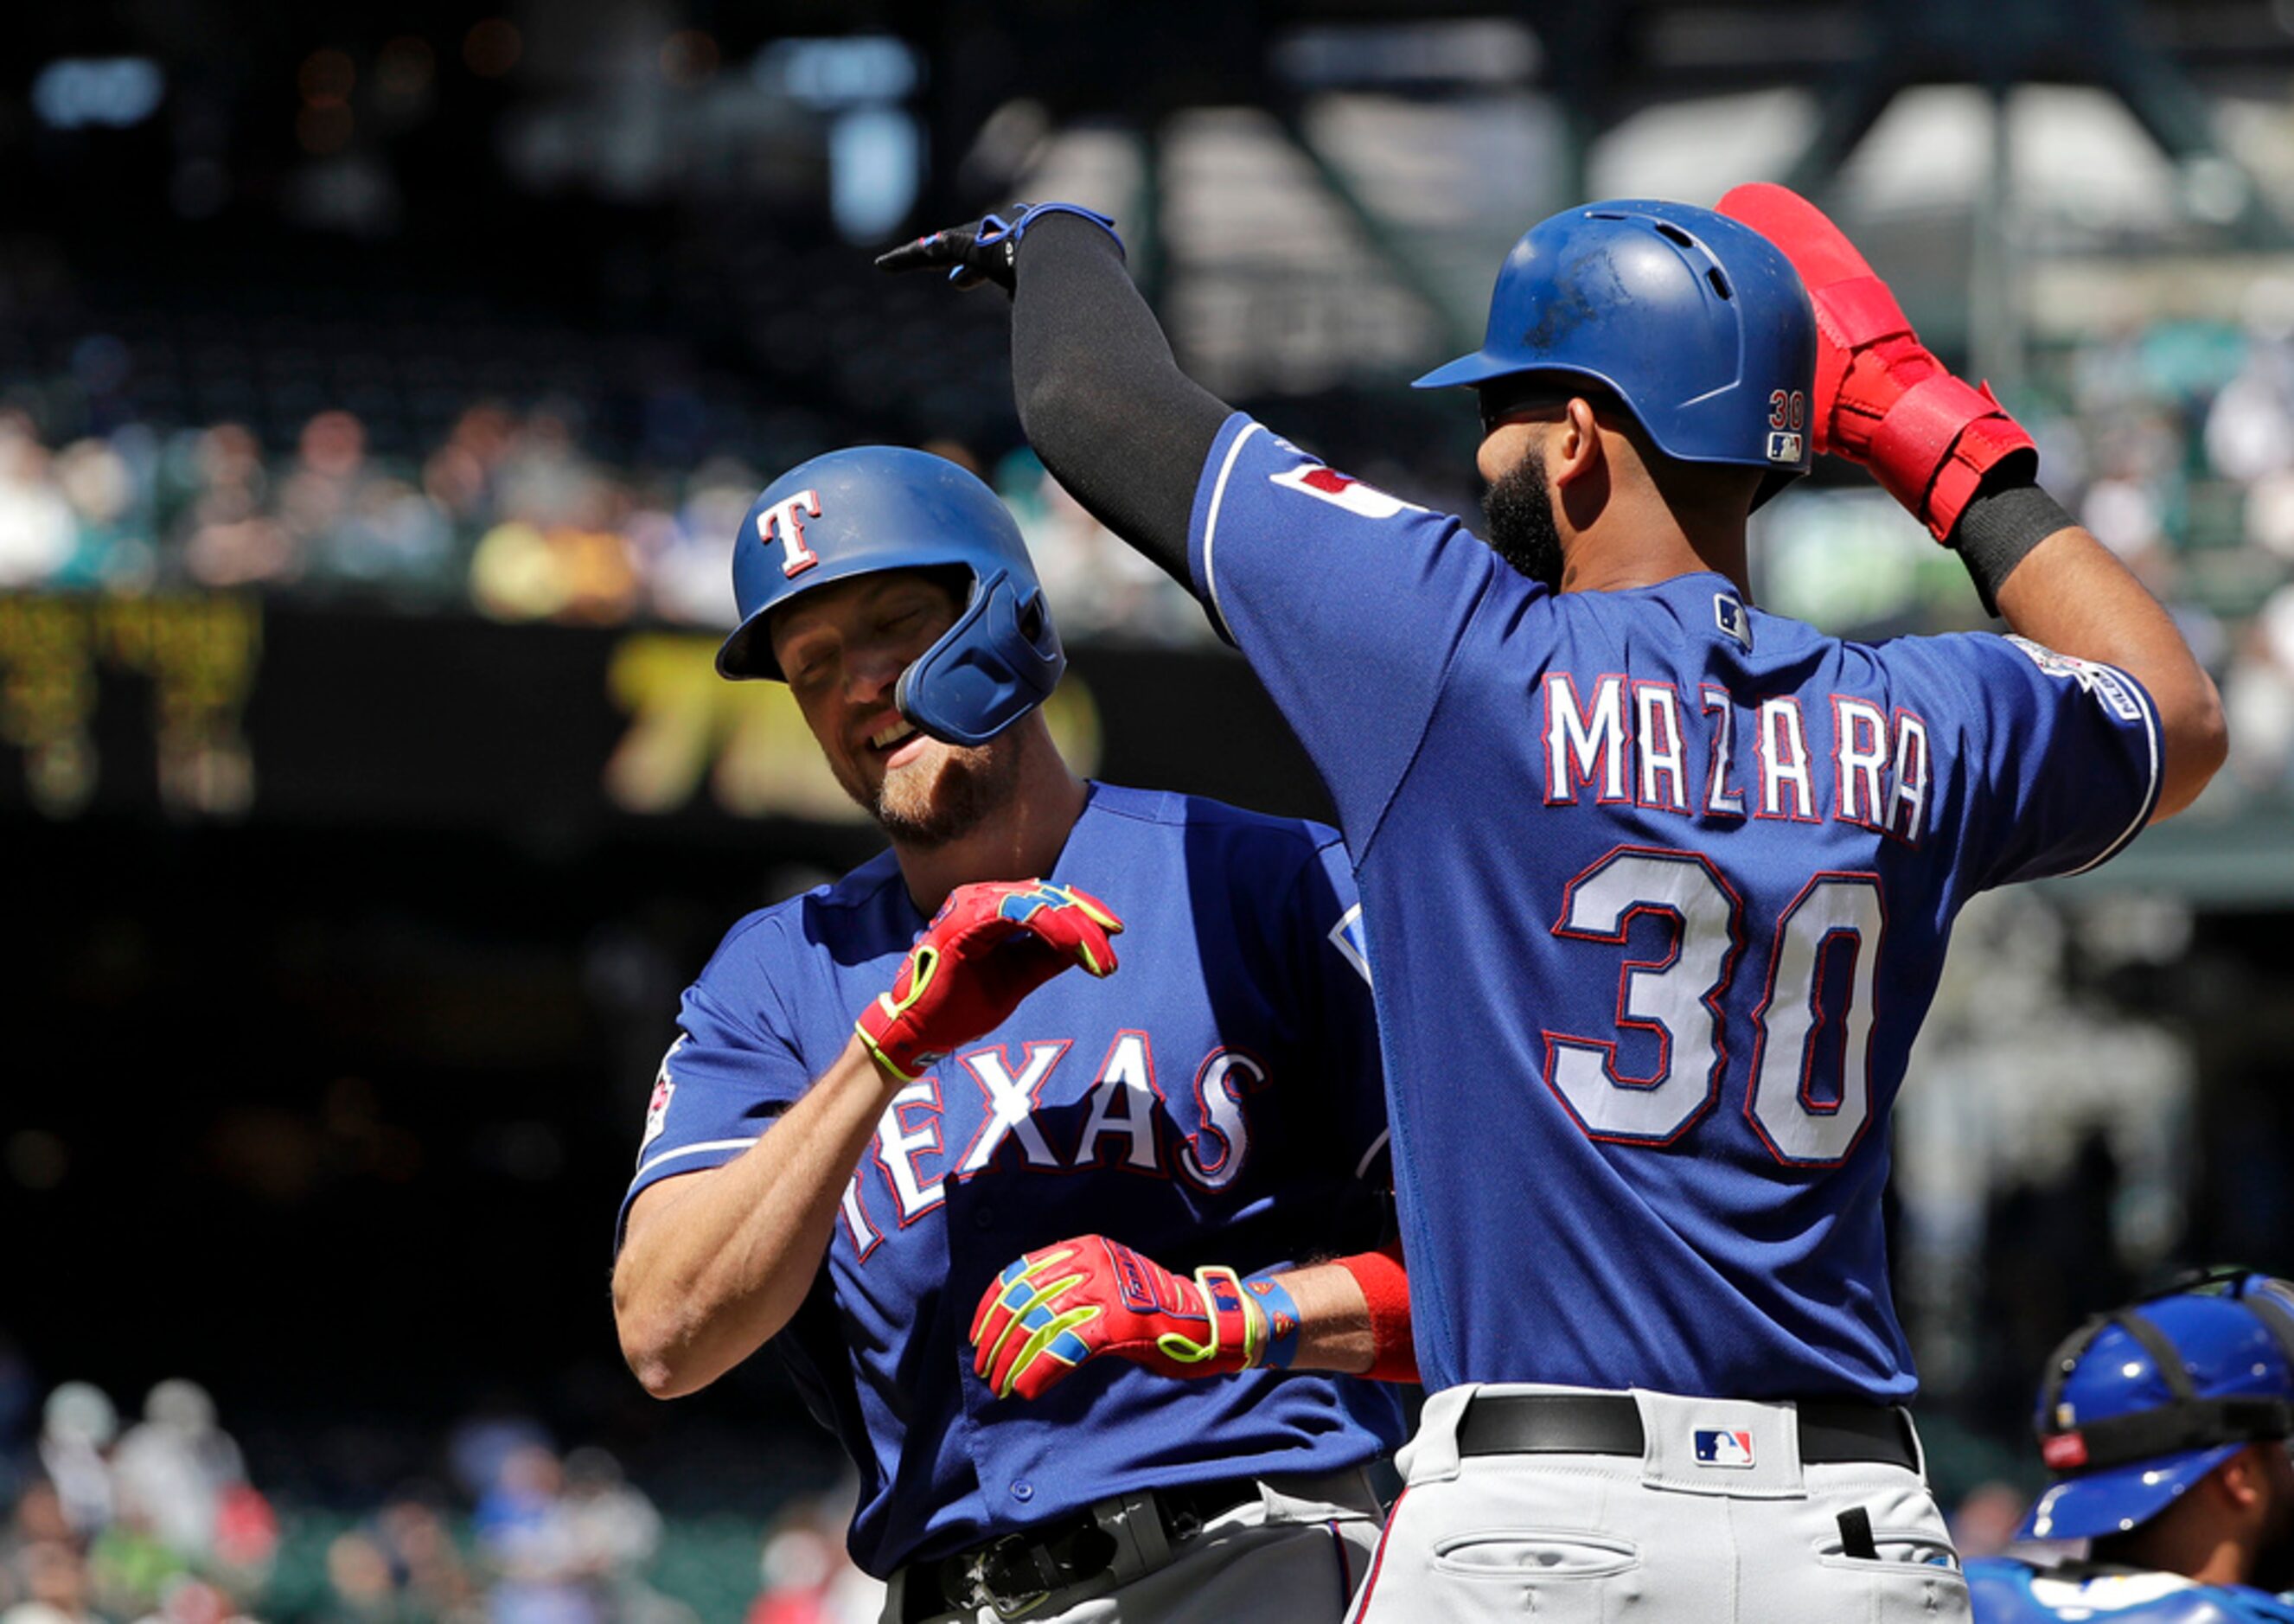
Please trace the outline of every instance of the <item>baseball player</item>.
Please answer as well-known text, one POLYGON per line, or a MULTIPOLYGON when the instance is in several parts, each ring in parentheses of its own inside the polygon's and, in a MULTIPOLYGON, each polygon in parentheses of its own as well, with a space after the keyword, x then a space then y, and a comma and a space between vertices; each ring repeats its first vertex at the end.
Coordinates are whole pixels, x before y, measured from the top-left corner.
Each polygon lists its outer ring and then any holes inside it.
POLYGON ((2024 1519, 2019 1538, 2090 1541, 2087 1560, 2042 1566, 2003 1557, 1968 1563, 1977 1624, 2294 1624, 2294 1599, 2273 1593, 2294 1584, 2294 1471, 2286 1441, 2294 1432, 2294 1288, 2286 1282, 2233 1269, 2088 1321, 2049 1358, 2036 1416, 2041 1453, 2056 1479, 2024 1519))
POLYGON ((1742 187, 1716 211, 1645 200, 1574 208, 1530 229, 1500 270, 1485 347, 1419 380, 1479 396, 1489 539, 1330 469, 1186 379, 1127 277, 1112 226, 1070 206, 942 231, 887 255, 887 268, 936 265, 1013 293, 1013 379, 1024 425, 1048 469, 1113 529, 1191 587, 1263 679, 1323 774, 1357 871, 1385 1057, 1411 1312, 1428 1401, 1359 1618, 1636 1618, 1774 1624, 1965 1618, 1968 1602, 1905 1409, 1916 1383, 1889 1294, 1881 1212, 1889 1114, 1958 907, 1986 886, 2087 869, 2195 797, 2224 755, 2218 698, 2162 610, 2034 485, 2031 443, 1989 397, 1941 369, 1846 239, 1796 196, 1742 187), (1756 608, 1747 592, 1746 517, 1819 449, 1859 461, 1959 556, 2013 632, 1851 644, 1756 608))
POLYGON ((867 447, 814 459, 772 483, 748 514, 733 563, 741 621, 719 656, 724 675, 786 681, 833 770, 887 835, 891 849, 839 881, 741 920, 688 991, 652 1098, 614 1279, 617 1325, 631 1367, 659 1397, 697 1390, 770 1340, 858 1467, 863 1490, 849 1545, 861 1567, 890 1582, 886 1620, 1338 1620, 1367 1569, 1380 1509, 1363 1469, 1400 1440, 1400 1414, 1389 1388, 1277 1367, 1370 1365, 1367 1301, 1346 1261, 1290 1271, 1301 1255, 1375 1245, 1388 1229, 1383 1100, 1351 877, 1333 831, 1188 797, 1078 781, 1062 761, 1038 709, 1065 667, 1059 639, 1015 524, 988 488, 948 461, 911 450, 867 447), (968 1337, 976 1302, 1015 1255, 1086 1232, 1093 1243, 1062 1252, 1058 1278, 1101 1284, 1110 1308, 1090 1334, 1126 1350, 1033 1403, 975 1375, 968 1337), (1184 1368, 1219 1378, 1177 1384, 1155 1375, 1184 1368), (1190 1272, 1175 1277, 1107 1234, 1190 1272))

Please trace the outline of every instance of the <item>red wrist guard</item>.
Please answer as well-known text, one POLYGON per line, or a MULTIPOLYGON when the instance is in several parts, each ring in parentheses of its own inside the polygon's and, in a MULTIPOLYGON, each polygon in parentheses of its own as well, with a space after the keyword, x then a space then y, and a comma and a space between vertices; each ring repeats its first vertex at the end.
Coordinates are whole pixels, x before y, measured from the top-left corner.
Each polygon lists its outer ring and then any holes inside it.
POLYGON ((1420 1382, 1409 1298, 1408 1277, 1398 1240, 1376 1251, 1338 1258, 1335 1262, 1351 1273, 1363 1291, 1368 1308, 1373 1342, 1373 1363, 1365 1375, 1376 1381, 1416 1383, 1420 1382))

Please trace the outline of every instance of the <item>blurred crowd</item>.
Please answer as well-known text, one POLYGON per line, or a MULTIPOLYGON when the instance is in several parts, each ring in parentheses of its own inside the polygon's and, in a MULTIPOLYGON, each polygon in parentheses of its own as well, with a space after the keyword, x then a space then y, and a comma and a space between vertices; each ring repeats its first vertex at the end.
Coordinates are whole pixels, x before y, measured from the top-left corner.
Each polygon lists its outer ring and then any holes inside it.
MULTIPOLYGON (((2004 393, 2039 445, 2041 481, 2164 602, 2222 688, 2232 730, 2230 766, 2209 798, 2217 804, 2294 792, 2294 280, 2264 277, 2248 287, 2239 320, 2154 314, 2035 344, 2024 376, 2004 393)), ((1756 571, 1767 567, 1763 598, 1838 631, 1895 631, 1973 624, 1980 615, 1957 569, 1902 521, 1885 498, 1861 487, 1800 494, 1777 503, 1767 533, 1783 544, 1755 550, 1756 571), (1858 547, 1875 529, 1887 546, 1858 547)))
MULTIPOLYGON (((150 1390, 140 1421, 124 1428, 110 1399, 89 1383, 67 1382, 47 1394, 29 1457, 17 1465, 12 1518, 0 1535, 0 1618, 7 1624, 85 1624, 94 1620, 135 1620, 151 1624, 217 1624, 243 1616, 241 1602, 264 1586, 278 1551, 281 1530, 272 1505, 249 1484, 237 1445, 218 1425, 211 1399, 193 1382, 170 1378, 150 1390)), ((13 1390, 22 1394, 21 1367, 15 1367, 13 1390)))
MULTIPOLYGON (((852 1566, 842 1546, 850 1495, 795 1498, 756 1538, 752 1528, 732 1574, 704 1572, 674 1551, 675 1531, 605 1450, 580 1447, 560 1457, 532 1422, 495 1416, 464 1424, 444 1441, 444 1457, 465 1498, 458 1501, 433 1487, 402 1491, 362 1515, 275 1507, 249 1481, 241 1455, 204 1389, 173 1378, 150 1390, 141 1419, 125 1427, 107 1395, 88 1383, 64 1383, 45 1396, 30 1447, 13 1463, 12 1513, 0 1526, 0 1624, 681 1624, 739 1616, 748 1624, 868 1624, 879 1616, 884 1589, 852 1566)), ((1985 1555, 2005 1546, 2026 1498, 2009 1483, 1988 1481, 1965 1496, 1952 1522, 1966 1552, 1985 1555)), ((20 1361, 0 1372, 0 1403, 24 1400, 20 1361)))
POLYGON ((2221 681, 2233 735, 2228 777, 2248 792, 2285 793, 2294 774, 2294 281, 2263 277, 2247 290, 2241 322, 2174 319, 2135 322, 2060 353, 2046 379, 2062 415, 2043 420, 2042 453, 2050 484, 2072 493, 2078 517, 2171 606, 2195 649, 2221 681))
MULTIPOLYGON (((0 410, 0 591, 37 588, 133 592, 188 588, 251 588, 378 601, 408 608, 471 609, 497 619, 614 625, 639 620, 717 627, 733 620, 728 559, 748 504, 778 472, 718 456, 677 475, 613 466, 584 451, 576 405, 562 401, 520 412, 490 402, 464 410, 442 444, 410 461, 374 454, 360 417, 341 407, 316 412, 302 426, 290 455, 273 455, 248 428, 233 422, 167 433, 134 420, 57 446, 45 443, 30 413, 0 410)), ((989 478, 1013 508, 1070 631, 1164 642, 1208 640, 1205 621, 1177 587, 1103 532, 1023 450, 987 469, 964 445, 943 441, 931 446, 989 478)))
MULTIPOLYGON (((153 1386, 136 1421, 125 1424, 109 1396, 87 1382, 61 1383, 38 1403, 28 1447, 0 1459, 8 1515, 0 1524, 0 1624, 660 1624, 744 1614, 750 1624, 861 1624, 878 1616, 883 1588, 853 1568, 841 1542, 850 1497, 797 1497, 761 1531, 752 1523, 728 1542, 682 1538, 606 1451, 590 1446, 559 1454, 536 1424, 492 1416, 460 1425, 443 1443, 455 1491, 419 1484, 362 1510, 277 1506, 250 1481, 244 1458, 204 1388, 178 1377, 153 1386)), ((24 1362, 0 1348, 0 1441, 34 1399, 24 1362)))
MULTIPOLYGON (((284 447, 234 420, 169 430, 136 416, 80 419, 79 437, 44 436, 41 412, 0 406, 0 589, 126 592, 246 588, 520 621, 721 626, 731 621, 727 559, 750 500, 781 469, 715 453, 687 467, 617 462, 592 450, 581 396, 561 393, 515 406, 490 398, 465 405, 427 450, 383 455, 374 445, 411 445, 402 424, 382 437, 339 404, 311 412, 284 447)), ((2040 441, 2044 482, 2168 604, 2224 687, 2234 736, 2226 792, 2279 794, 2294 788, 2294 282, 2261 278, 2249 289, 2241 320, 2154 317, 2036 345, 2010 402, 2040 441)), ((1793 493, 1759 520, 1755 583, 1770 604, 1851 635, 1972 623, 1980 614, 1964 581, 1876 492, 1837 484, 1793 493)), ((1097 526, 1023 447, 986 462, 963 443, 930 445, 988 478, 1018 518, 1068 636, 1168 644, 1208 643, 1207 621, 1180 589, 1097 526)), ((1448 453, 1430 443, 1397 460, 1377 396, 1341 395, 1291 401, 1272 414, 1318 451, 1421 499, 1465 504, 1448 453)))

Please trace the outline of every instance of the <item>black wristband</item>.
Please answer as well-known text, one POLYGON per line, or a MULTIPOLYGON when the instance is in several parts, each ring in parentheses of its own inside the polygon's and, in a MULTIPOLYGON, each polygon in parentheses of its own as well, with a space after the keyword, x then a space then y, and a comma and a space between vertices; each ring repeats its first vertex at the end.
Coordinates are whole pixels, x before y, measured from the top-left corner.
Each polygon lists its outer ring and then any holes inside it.
POLYGON ((2078 522, 2047 494, 2028 479, 1981 492, 1966 507, 1953 535, 1952 544, 1970 574, 1988 614, 1997 615, 1997 592, 2027 554, 2049 537, 2078 522))

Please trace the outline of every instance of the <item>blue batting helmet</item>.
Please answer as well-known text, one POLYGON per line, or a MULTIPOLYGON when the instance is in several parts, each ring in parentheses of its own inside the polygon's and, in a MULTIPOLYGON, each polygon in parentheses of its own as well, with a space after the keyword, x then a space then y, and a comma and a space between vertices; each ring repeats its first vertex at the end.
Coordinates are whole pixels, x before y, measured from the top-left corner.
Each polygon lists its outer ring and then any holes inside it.
POLYGON ((1742 465, 1766 470, 1760 502, 1810 469, 1817 330, 1806 290, 1786 256, 1758 232, 1709 209, 1660 200, 1597 202, 1553 216, 1522 235, 1503 264, 1493 290, 1484 347, 1418 379, 1415 388, 1482 387, 1525 373, 1561 373, 1600 384, 1624 402, 1660 451, 1680 461, 1742 465))
POLYGON ((900 675, 894 700, 906 719, 932 736, 960 746, 982 744, 1021 719, 1050 695, 1066 667, 1065 655, 1017 525, 1007 508, 982 481, 946 459, 912 449, 873 445, 829 453, 800 465, 769 485, 749 510, 734 548, 733 581, 740 623, 718 652, 717 668, 725 677, 785 680, 772 654, 767 622, 770 610, 818 587, 882 571, 960 567, 972 577, 967 603, 953 625, 900 675))
POLYGON ((2195 1288, 2151 1299, 2088 1321, 2062 1344, 2049 1361, 2036 1419, 2043 1458, 2058 1477, 2027 1515, 2018 1537, 2067 1539, 2119 1534, 2152 1518, 2242 1447, 2294 1434, 2294 1285, 2260 1275, 2233 1271, 2202 1277, 2195 1288))

